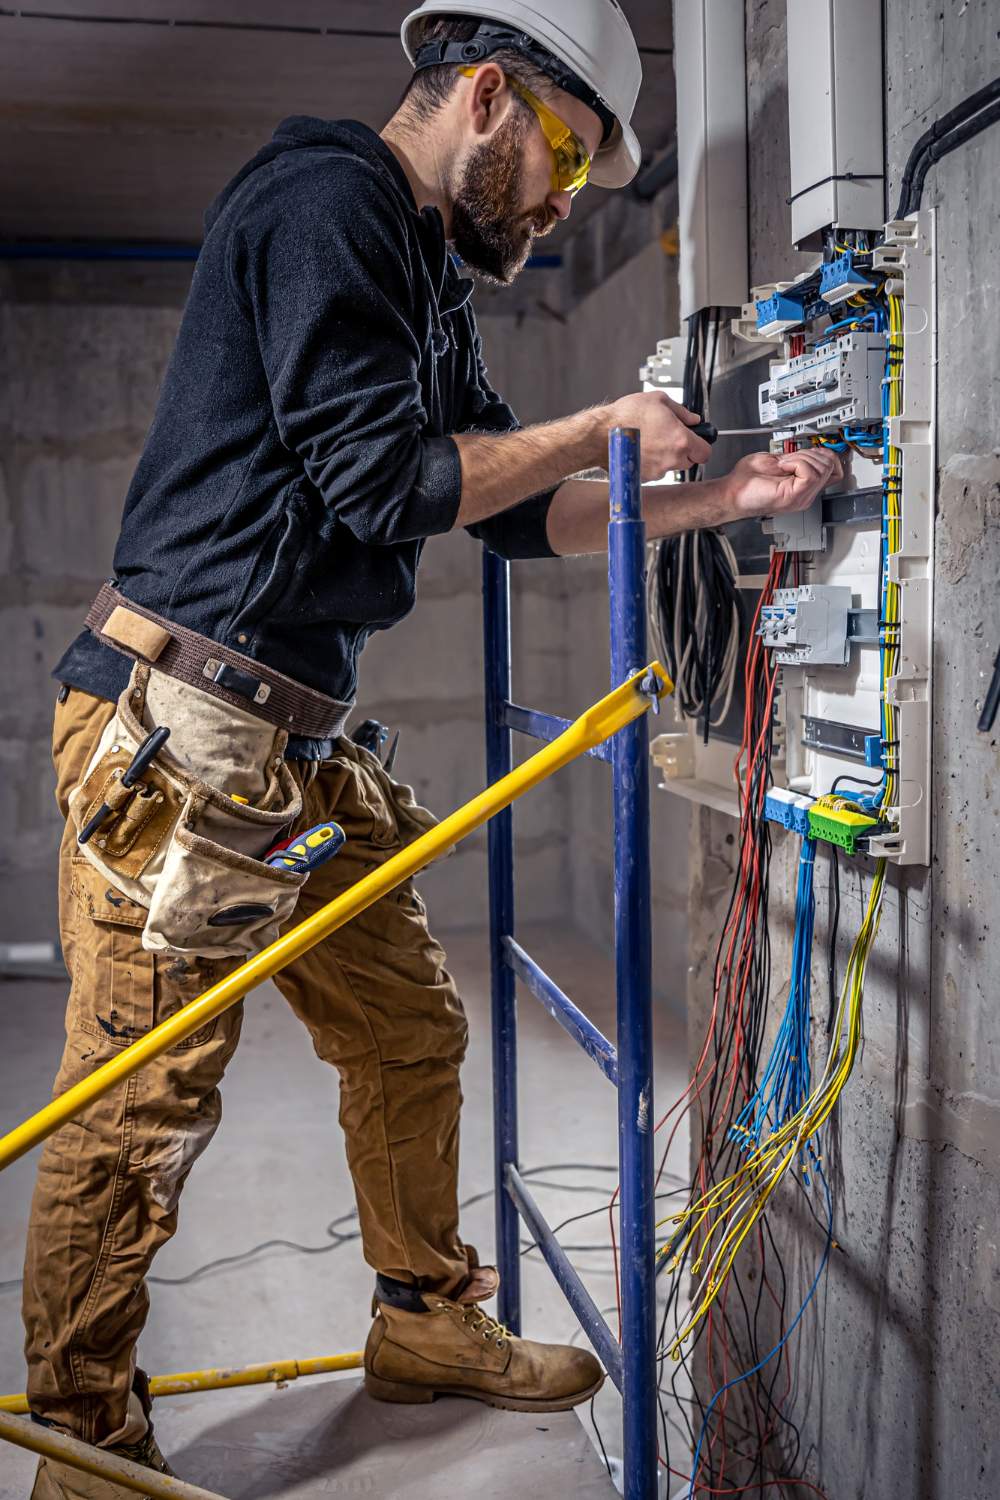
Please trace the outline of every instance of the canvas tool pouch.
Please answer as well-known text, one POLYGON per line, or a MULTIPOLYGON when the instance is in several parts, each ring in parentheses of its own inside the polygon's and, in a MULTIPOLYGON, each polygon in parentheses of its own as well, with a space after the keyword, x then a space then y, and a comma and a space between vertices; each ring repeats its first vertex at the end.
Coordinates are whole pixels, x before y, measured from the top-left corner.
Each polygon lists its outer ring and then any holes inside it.
POLYGON ((286 732, 138 662, 79 785, 70 796, 70 815, 79 831, 105 801, 113 813, 80 851, 113 886, 149 910, 141 941, 148 950, 186 958, 248 956, 271 943, 294 908, 305 876, 265 865, 260 857, 284 836, 303 808, 301 794, 285 762, 286 732), (123 788, 121 778, 142 741, 161 724, 170 728, 170 739, 134 788, 123 788))

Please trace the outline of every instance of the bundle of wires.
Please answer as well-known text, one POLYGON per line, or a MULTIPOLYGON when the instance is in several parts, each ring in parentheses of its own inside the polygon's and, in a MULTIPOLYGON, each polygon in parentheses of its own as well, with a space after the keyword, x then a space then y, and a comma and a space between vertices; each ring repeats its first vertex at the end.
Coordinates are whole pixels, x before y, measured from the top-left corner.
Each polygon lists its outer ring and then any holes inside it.
POLYGON ((800 1155, 807 1150, 834 1109, 854 1066, 861 1039, 862 1002, 867 965, 880 923, 887 861, 878 860, 861 930, 852 948, 834 1027, 834 1039, 820 1080, 798 1112, 774 1128, 729 1177, 702 1194, 701 1198, 671 1221, 681 1229, 671 1242, 675 1261, 693 1244, 698 1245, 690 1268, 699 1278, 688 1320, 675 1337, 671 1353, 675 1355, 709 1311, 725 1283, 737 1255, 764 1212, 770 1196, 800 1155))
POLYGON ((657 548, 648 574, 648 609, 653 647, 675 684, 675 701, 683 715, 701 722, 704 740, 707 744, 710 728, 726 719, 733 699, 744 614, 738 583, 738 563, 731 544, 721 532, 706 530, 664 539, 657 548))
POLYGON ((800 1111, 810 1093, 811 961, 816 906, 814 888, 816 846, 813 839, 802 839, 796 899, 790 985, 786 1006, 771 1054, 757 1089, 740 1114, 732 1130, 738 1143, 745 1150, 758 1149, 766 1123, 783 1125, 800 1111))
MULTIPOLYGON (((765 1221, 759 1224, 752 1247, 692 1339, 703 1365, 697 1381, 688 1379, 689 1347, 681 1347, 676 1364, 666 1357, 686 1316, 681 1273, 670 1279, 660 1329, 661 1461, 671 1472, 687 1479, 691 1454, 697 1451, 692 1493, 740 1493, 790 1485, 798 1463, 799 1433, 785 1409, 792 1389, 791 1366, 762 1343, 765 1329, 777 1324, 782 1348, 793 1326, 787 1318, 788 1281, 780 1252, 765 1221), (663 1409, 667 1384, 685 1426, 683 1469, 672 1461, 669 1421, 663 1409), (736 1382, 730 1376, 749 1352, 750 1370, 736 1382), (706 1407, 697 1392, 707 1383, 718 1395, 706 1407), (736 1490, 728 1472, 739 1463, 742 1482, 736 1490)), ((760 607, 773 601, 775 589, 798 579, 787 556, 775 553, 752 628, 744 670, 744 720, 742 742, 733 768, 740 798, 739 857, 729 906, 715 957, 712 1006, 705 1041, 688 1088, 656 1127, 668 1135, 661 1159, 661 1171, 681 1123, 690 1112, 696 1165, 689 1206, 737 1168, 742 1155, 731 1130, 755 1089, 764 1037, 770 978, 768 900, 771 841, 763 807, 770 780, 778 670, 756 633, 760 607)), ((679 1232, 660 1262, 659 1270, 693 1264, 696 1246, 679 1232)))
MULTIPOLYGON (((738 564, 729 540, 718 530, 705 530, 660 541, 653 549, 648 574, 648 610, 652 640, 675 683, 675 702, 682 715, 700 722, 706 744, 712 727, 721 723, 729 713, 737 677, 739 651, 744 621, 741 597, 737 586, 738 564)), ((710 416, 711 395, 720 329, 720 309, 709 307, 689 318, 684 378, 684 405, 706 418, 710 416)), ((693 482, 701 476, 696 468, 686 476, 693 482)))
POLYGON ((895 219, 900 220, 915 212, 919 206, 927 173, 934 163, 1000 120, 1000 77, 975 92, 932 124, 915 143, 904 168, 895 219))

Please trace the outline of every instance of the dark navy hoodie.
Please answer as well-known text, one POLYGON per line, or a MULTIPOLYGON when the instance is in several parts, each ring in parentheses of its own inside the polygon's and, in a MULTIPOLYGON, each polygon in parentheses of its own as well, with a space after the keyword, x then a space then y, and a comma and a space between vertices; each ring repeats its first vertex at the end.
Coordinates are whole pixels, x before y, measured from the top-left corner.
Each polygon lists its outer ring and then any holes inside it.
MULTIPOLYGON (((460 460, 450 433, 514 430, 513 411, 489 387, 470 299, 472 284, 455 272, 437 209, 418 211, 404 171, 378 136, 361 124, 296 117, 282 122, 271 142, 239 173, 212 206, 180 329, 143 453, 128 492, 113 576, 125 596, 344 702, 355 699, 358 656, 371 632, 397 624, 414 606, 418 564, 425 539, 454 528, 461 495, 460 460)), ((54 671, 60 682, 115 699, 125 686, 131 662, 84 630, 54 671)), ((550 492, 468 530, 507 557, 551 556, 545 534, 550 492)))

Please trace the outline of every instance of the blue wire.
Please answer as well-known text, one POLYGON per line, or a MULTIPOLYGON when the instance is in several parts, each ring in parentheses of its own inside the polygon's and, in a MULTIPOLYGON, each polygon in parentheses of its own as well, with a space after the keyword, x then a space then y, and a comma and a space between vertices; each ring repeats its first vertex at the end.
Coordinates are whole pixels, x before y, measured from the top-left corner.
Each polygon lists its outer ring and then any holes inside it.
POLYGON ((709 1421, 713 1411, 720 1398, 728 1391, 761 1371, 782 1349, 798 1325, 814 1296, 828 1262, 833 1240, 833 1208, 831 1195, 819 1158, 810 1150, 816 1173, 822 1183, 826 1200, 828 1221, 826 1242, 816 1275, 798 1312, 783 1336, 770 1352, 766 1355, 752 1368, 725 1384, 715 1393, 705 1413, 694 1458, 686 1500, 695 1500, 695 1489, 701 1453, 709 1421))
POLYGON ((809 1049, 811 1021, 811 960, 815 914, 814 875, 816 844, 811 838, 803 838, 800 858, 796 900, 790 986, 785 1009, 767 1065, 757 1089, 730 1130, 730 1135, 746 1150, 759 1147, 764 1126, 770 1120, 775 1130, 796 1115, 809 1096, 811 1084, 809 1049))

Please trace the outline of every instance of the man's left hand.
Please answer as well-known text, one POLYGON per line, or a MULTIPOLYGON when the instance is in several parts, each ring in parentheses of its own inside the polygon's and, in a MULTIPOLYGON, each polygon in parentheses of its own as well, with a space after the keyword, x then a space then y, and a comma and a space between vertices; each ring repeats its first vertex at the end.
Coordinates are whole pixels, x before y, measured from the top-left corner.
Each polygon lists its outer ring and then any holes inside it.
POLYGON ((722 483, 734 519, 769 516, 806 509, 826 486, 843 475, 843 467, 837 455, 828 448, 813 447, 784 455, 765 453, 751 454, 740 460, 722 483))

